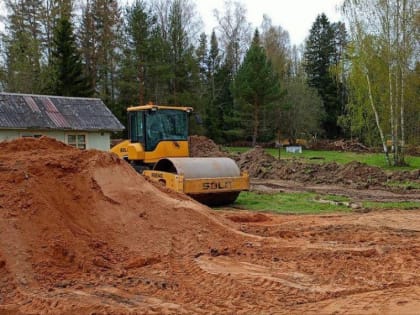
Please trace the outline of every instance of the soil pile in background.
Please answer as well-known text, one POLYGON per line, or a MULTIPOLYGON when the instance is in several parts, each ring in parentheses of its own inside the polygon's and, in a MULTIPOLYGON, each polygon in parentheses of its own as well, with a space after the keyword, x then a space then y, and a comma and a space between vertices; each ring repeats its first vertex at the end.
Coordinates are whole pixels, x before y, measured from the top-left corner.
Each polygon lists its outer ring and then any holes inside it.
POLYGON ((223 152, 217 144, 212 140, 204 136, 193 135, 189 137, 189 149, 191 157, 225 157, 229 155, 227 152, 223 152))
MULTIPOLYGON (((134 171, 129 165, 112 154, 95 150, 81 151, 49 138, 23 139, 0 143, 0 304, 15 305, 16 311, 38 289, 39 305, 28 304, 25 311, 32 311, 29 305, 42 314, 43 307, 50 307, 41 297, 58 288, 81 288, 88 285, 115 285, 118 280, 128 276, 133 277, 140 269, 159 264, 164 264, 174 255, 185 255, 192 256, 226 245, 224 239, 230 239, 230 246, 234 246, 235 235, 218 221, 213 219, 207 208, 183 195, 159 190, 134 171)), ((58 313, 68 311, 70 304, 62 307, 58 313)), ((148 274, 143 270, 143 276, 148 274)))
MULTIPOLYGON (((263 148, 258 147, 242 154, 237 158, 237 162, 240 168, 249 172, 250 176, 256 178, 291 180, 314 183, 341 184, 348 184, 360 188, 364 188, 370 185, 381 185, 387 181, 388 176, 382 169, 357 162, 353 162, 343 165, 335 163, 318 164, 304 163, 292 160, 278 160, 271 155, 265 152, 263 148)), ((408 172, 409 176, 415 176, 414 172, 408 172)))
POLYGON ((278 160, 271 155, 265 152, 264 148, 260 147, 255 147, 255 148, 236 156, 236 162, 242 171, 247 171, 251 178, 268 178, 269 175, 274 169, 278 163, 278 160))
MULTIPOLYGON (((266 153, 262 147, 257 147, 241 154, 230 154, 221 150, 219 146, 210 139, 203 136, 190 136, 190 155, 193 157, 215 157, 228 156, 234 159, 242 171, 247 171, 251 178, 291 180, 319 184, 342 184, 349 185, 353 188, 363 189, 370 186, 383 186, 388 180, 397 182, 412 181, 420 182, 420 170, 406 171, 384 172, 381 168, 367 165, 356 161, 348 163, 344 165, 336 163, 320 163, 322 164, 300 162, 292 159, 284 159, 278 160, 270 154, 266 153)), ((320 144, 319 149, 334 150, 342 149, 346 151, 363 152, 371 152, 371 150, 355 140, 350 140, 328 141, 321 140, 317 142, 320 144)), ((391 187, 388 189, 395 189, 391 187)))
POLYGON ((341 151, 350 152, 366 153, 370 152, 374 152, 375 150, 366 146, 361 143, 356 139, 352 140, 341 139, 339 140, 334 140, 320 139, 310 143, 309 148, 315 150, 341 151))
POLYGON ((409 144, 405 150, 405 154, 413 156, 420 156, 420 146, 410 145, 409 144))

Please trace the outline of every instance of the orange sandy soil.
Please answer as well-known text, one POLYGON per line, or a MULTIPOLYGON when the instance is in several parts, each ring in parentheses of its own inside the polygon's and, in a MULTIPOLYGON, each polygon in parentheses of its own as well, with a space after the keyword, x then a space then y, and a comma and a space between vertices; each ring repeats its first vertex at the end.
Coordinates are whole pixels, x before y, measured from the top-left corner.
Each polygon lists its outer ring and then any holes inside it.
POLYGON ((0 143, 0 314, 342 314, 418 314, 420 309, 420 210, 394 211, 315 216, 257 214, 244 211, 214 211, 184 196, 153 186, 127 164, 110 154, 97 151, 81 151, 47 138, 18 140, 8 143, 0 143))

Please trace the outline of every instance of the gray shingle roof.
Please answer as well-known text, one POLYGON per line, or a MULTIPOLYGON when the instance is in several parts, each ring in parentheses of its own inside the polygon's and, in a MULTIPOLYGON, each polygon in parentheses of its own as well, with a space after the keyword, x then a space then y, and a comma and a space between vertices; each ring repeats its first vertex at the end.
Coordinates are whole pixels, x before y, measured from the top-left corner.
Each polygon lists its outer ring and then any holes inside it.
POLYGON ((53 129, 63 129, 83 131, 120 131, 125 128, 100 99, 94 98, 61 97, 55 96, 6 93, 0 93, 0 129, 36 129, 40 130, 53 129))

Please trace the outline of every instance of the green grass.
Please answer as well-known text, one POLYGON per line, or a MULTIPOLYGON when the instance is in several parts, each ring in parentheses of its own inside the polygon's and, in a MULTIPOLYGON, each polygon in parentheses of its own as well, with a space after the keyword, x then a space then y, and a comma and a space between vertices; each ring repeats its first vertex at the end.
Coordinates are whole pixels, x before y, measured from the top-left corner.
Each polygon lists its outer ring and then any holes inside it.
MULTIPOLYGON (((297 159, 303 162, 314 163, 321 163, 336 162, 340 164, 345 164, 353 161, 357 161, 372 166, 380 167, 386 170, 414 170, 420 168, 420 157, 406 156, 406 162, 410 165, 406 167, 391 167, 386 164, 384 153, 358 153, 350 152, 328 151, 316 151, 303 149, 303 153, 299 154, 287 153, 283 147, 280 155, 281 159, 297 159)), ((227 150, 232 153, 237 152, 242 153, 250 150, 250 148, 242 147, 227 147, 227 150)), ((277 158, 278 156, 278 149, 270 148, 266 148, 265 151, 277 158)))
MULTIPOLYGON (((281 213, 317 214, 341 211, 347 212, 351 210, 343 205, 335 205, 327 203, 321 203, 316 201, 318 198, 316 193, 287 193, 263 194, 252 192, 242 192, 235 203, 235 206, 249 210, 264 211, 269 211, 281 213)), ((335 196, 330 196, 331 200, 341 201, 342 197, 335 196)))
MULTIPOLYGON (((313 193, 281 193, 267 194, 252 192, 242 192, 235 203, 235 207, 243 208, 247 210, 264 211, 287 214, 317 214, 339 212, 352 212, 351 208, 343 204, 326 203, 321 201, 349 202, 351 200, 347 197, 334 195, 321 195, 313 193)), ((377 210, 382 209, 420 209, 420 202, 376 202, 366 201, 362 203, 362 208, 367 209, 373 209, 377 210)))
POLYGON ((373 209, 398 209, 405 210, 416 209, 420 209, 420 202, 401 201, 403 202, 363 202, 363 204, 364 208, 373 209))

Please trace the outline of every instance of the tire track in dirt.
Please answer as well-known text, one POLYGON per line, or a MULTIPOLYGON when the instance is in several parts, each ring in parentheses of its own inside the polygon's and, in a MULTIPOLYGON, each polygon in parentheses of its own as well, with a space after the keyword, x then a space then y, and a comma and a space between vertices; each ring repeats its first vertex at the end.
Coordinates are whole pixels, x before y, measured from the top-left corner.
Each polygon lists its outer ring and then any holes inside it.
POLYGON ((301 183, 289 180, 267 179, 257 179, 253 178, 251 181, 251 190, 254 191, 266 193, 281 192, 310 192, 322 194, 330 194, 344 196, 352 198, 355 202, 366 201, 396 202, 401 201, 407 201, 420 202, 420 190, 413 190, 402 192, 395 192, 384 189, 377 188, 361 189, 355 189, 337 184, 331 185, 308 183, 301 183))

